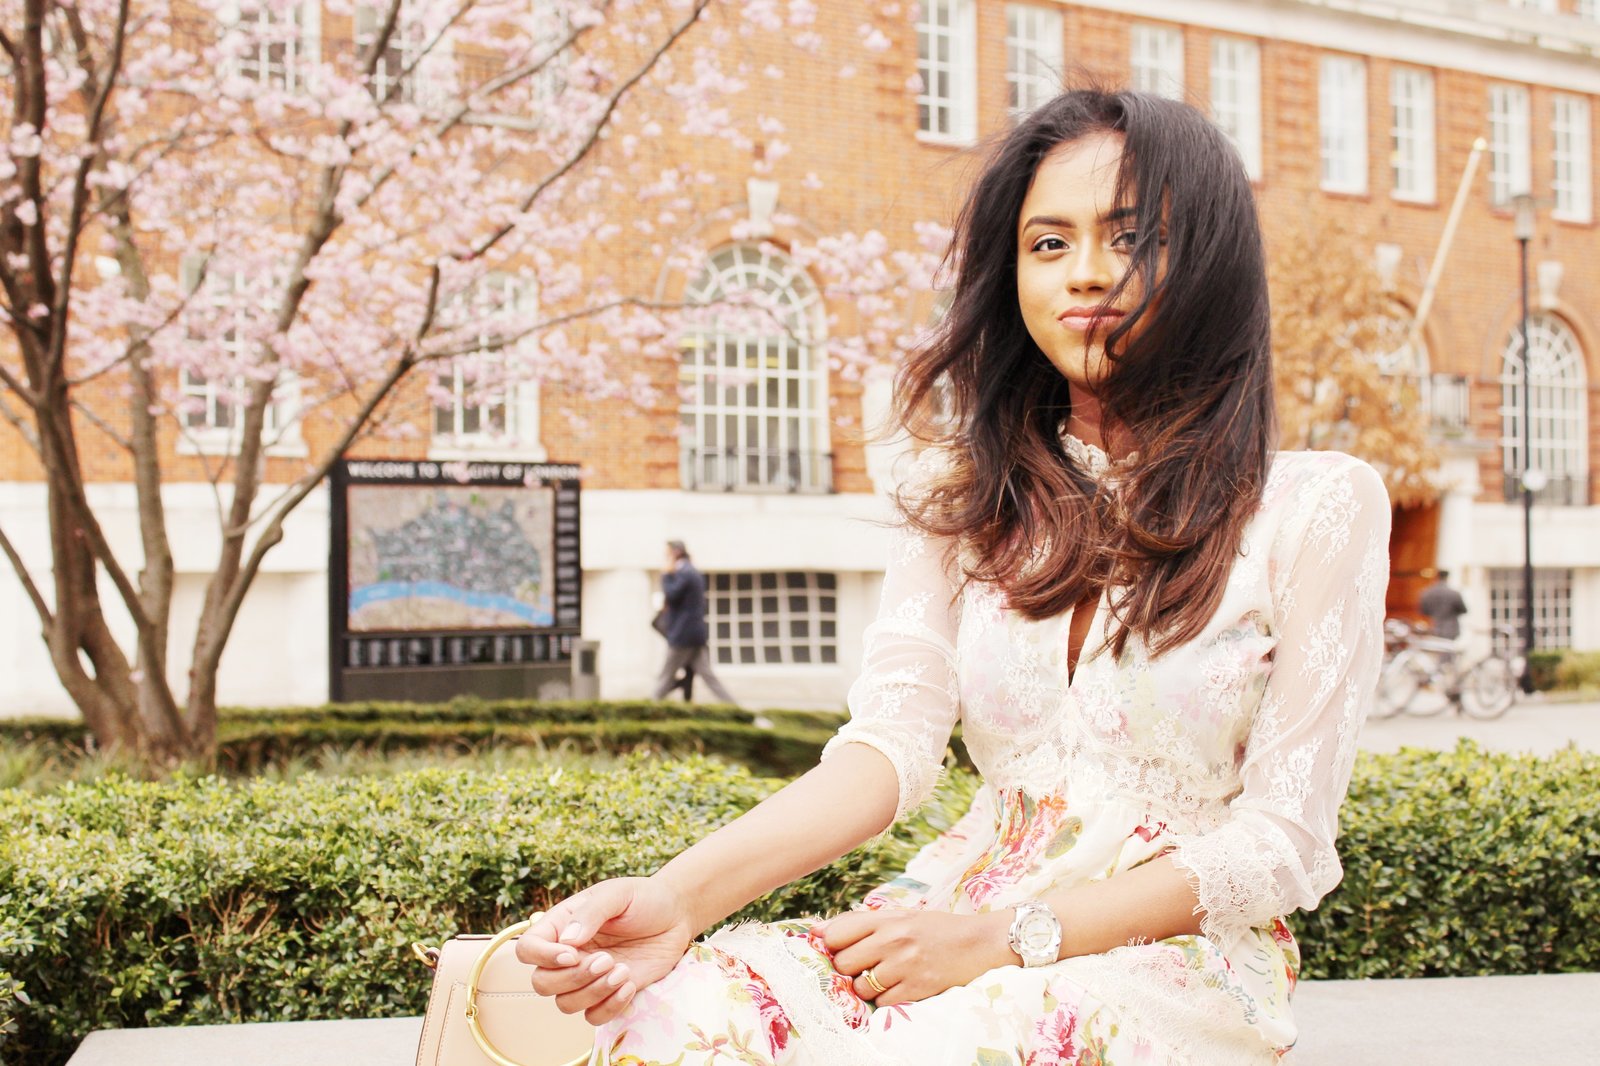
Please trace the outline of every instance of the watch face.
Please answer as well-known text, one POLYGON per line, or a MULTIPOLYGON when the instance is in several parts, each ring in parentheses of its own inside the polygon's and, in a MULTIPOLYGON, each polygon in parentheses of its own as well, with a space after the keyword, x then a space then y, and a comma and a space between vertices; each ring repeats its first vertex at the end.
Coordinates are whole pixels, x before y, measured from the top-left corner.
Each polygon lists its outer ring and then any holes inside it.
POLYGON ((1018 942, 1030 954, 1036 954, 1050 950, 1056 931, 1056 926, 1049 916, 1037 913, 1030 913, 1022 919, 1018 932, 1018 942))

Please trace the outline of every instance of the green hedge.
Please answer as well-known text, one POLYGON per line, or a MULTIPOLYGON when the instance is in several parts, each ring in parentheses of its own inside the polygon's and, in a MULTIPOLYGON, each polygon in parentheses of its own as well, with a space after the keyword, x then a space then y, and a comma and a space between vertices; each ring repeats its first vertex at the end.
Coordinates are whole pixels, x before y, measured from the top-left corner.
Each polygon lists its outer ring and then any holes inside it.
MULTIPOLYGON (((643 701, 491 701, 463 698, 440 704, 372 702, 275 709, 225 709, 219 712, 217 770, 226 774, 253 774, 297 760, 314 759, 328 750, 380 754, 414 751, 459 751, 501 746, 552 746, 588 753, 622 754, 641 749, 668 755, 717 754, 772 776, 794 776, 813 765, 823 745, 846 718, 845 712, 805 711, 754 712, 729 707, 643 701)), ((79 721, 58 719, 0 720, 0 745, 41 747, 71 761, 90 749, 88 735, 79 721)))
MULTIPOLYGON (((408 951, 412 940, 435 942, 457 931, 495 930, 601 877, 648 872, 712 828, 759 801, 781 782, 703 758, 664 762, 635 756, 606 771, 570 767, 511 775, 431 770, 390 778, 234 783, 211 777, 154 783, 112 778, 47 794, 0 791, 0 1025, 17 1031, 0 1049, 5 1062, 61 1063, 84 1034, 96 1028, 415 1014, 423 1008, 428 977, 408 951), (2 993, 17 981, 28 1002, 2 993)), ((961 813, 972 784, 956 780, 938 804, 845 859, 752 905, 743 916, 763 918, 835 910, 858 897, 961 813)))
POLYGON ((1600 651, 1579 652, 1570 649, 1563 653, 1555 671, 1555 687, 1564 690, 1600 689, 1600 651))
POLYGON ((1452 752, 1403 751, 1392 755, 1362 755, 1341 818, 1340 850, 1345 880, 1315 911, 1292 920, 1305 952, 1305 976, 1350 978, 1447 976, 1600 970, 1600 755, 1568 749, 1546 758, 1490 753, 1465 740, 1452 752))
MULTIPOLYGON (((566 768, 500 775, 435 769, 391 777, 232 783, 214 778, 148 783, 115 778, 46 793, 0 792, 0 1040, 7 1062, 60 1063, 84 1033, 100 1027, 405 1014, 420 1011, 427 981, 406 950, 411 939, 436 940, 454 930, 492 930, 596 878, 645 871, 772 791, 777 782, 702 757, 668 762, 633 756, 606 770, 566 768)), ((1453 752, 1361 757, 1342 821, 1345 882, 1314 914, 1295 917, 1309 977, 1391 977, 1600 970, 1600 757, 1568 751, 1548 759, 1490 754, 1466 743, 1453 752)), ((972 775, 957 770, 929 811, 851 856, 749 908, 753 918, 835 910, 899 867, 915 846, 958 817, 973 787, 972 775)))

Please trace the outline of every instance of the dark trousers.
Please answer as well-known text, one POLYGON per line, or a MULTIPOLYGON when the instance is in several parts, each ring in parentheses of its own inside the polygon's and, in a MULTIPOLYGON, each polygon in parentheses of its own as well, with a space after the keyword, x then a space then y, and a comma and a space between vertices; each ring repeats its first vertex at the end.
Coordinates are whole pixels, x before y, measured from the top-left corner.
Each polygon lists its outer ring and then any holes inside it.
POLYGON ((679 675, 685 667, 692 669, 697 680, 703 681, 719 701, 737 706, 737 702, 728 692, 714 672, 706 645, 680 647, 669 646, 667 656, 659 675, 653 698, 659 701, 680 684, 679 675))

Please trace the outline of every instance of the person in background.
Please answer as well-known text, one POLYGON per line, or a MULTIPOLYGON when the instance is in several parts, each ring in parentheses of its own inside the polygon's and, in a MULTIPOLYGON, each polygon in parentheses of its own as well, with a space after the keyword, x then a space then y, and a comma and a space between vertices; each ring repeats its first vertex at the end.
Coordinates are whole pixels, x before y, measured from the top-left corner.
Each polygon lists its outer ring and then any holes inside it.
POLYGON ((1420 611, 1429 619, 1432 633, 1437 636, 1454 640, 1460 637, 1460 617, 1467 613, 1468 608, 1459 592, 1448 584, 1449 570, 1436 570, 1435 581, 1424 590, 1420 598, 1420 611))
POLYGON ((674 689, 683 686, 686 700, 690 698, 694 679, 702 680, 720 702, 737 705, 713 670, 707 648, 709 633, 706 621, 705 577, 694 566, 682 540, 667 541, 666 565, 662 578, 662 589, 666 610, 665 636, 668 643, 668 653, 660 673, 653 696, 658 701, 674 689), (687 671, 687 681, 679 676, 687 671))

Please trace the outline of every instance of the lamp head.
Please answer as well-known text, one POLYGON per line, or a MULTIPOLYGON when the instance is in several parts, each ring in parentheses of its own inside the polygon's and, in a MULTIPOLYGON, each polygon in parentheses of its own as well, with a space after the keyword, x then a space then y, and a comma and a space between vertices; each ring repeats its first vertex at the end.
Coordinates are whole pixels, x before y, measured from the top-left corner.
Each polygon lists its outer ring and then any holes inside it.
POLYGON ((1514 237, 1520 241, 1531 240, 1534 235, 1536 202, 1531 193, 1523 192, 1510 197, 1514 210, 1514 237))

